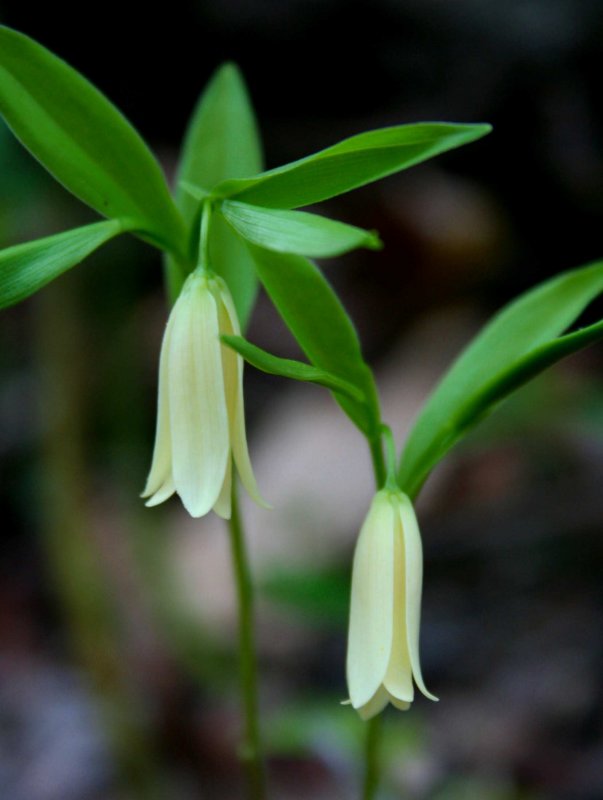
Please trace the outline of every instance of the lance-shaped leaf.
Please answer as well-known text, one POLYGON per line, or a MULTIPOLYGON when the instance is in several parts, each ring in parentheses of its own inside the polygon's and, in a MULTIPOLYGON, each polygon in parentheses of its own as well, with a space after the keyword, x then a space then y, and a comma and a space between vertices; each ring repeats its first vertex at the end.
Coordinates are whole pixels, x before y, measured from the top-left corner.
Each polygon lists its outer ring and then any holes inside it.
POLYGON ((83 227, 22 244, 16 245, 0 251, 0 309, 12 305, 26 298, 66 271, 80 262, 107 241, 128 229, 128 225, 118 220, 109 220, 88 225, 83 227))
MULTIPOLYGON (((178 172, 176 201, 190 229, 189 254, 191 262, 195 263, 199 232, 197 223, 201 196, 220 182, 233 178, 241 178, 256 174, 262 169, 261 145, 253 108, 242 76, 234 64, 227 63, 217 70, 201 96, 191 118, 185 138, 178 172), (199 188, 200 194, 196 197, 185 189, 187 185, 199 188)), ((254 302, 257 290, 257 282, 251 256, 229 227, 216 214, 210 233, 210 253, 213 269, 227 281, 241 322, 244 328, 254 302)), ((171 258, 168 263, 168 272, 171 294, 175 298, 180 290, 184 275, 171 258)))
POLYGON ((273 251, 322 258, 337 256, 359 247, 378 249, 382 246, 378 236, 373 232, 313 214, 298 211, 269 209, 235 201, 224 201, 221 205, 221 211, 225 218, 240 235, 252 243, 273 251))
POLYGON ((339 392, 361 403, 364 399, 362 392, 353 385, 329 372, 300 361, 278 357, 254 345, 243 337, 222 335, 222 341, 237 352, 251 365, 264 372, 303 382, 311 382, 325 387, 335 392, 339 392))
POLYGON ((510 393, 555 362, 603 337, 603 321, 564 335, 560 336, 578 317, 589 303, 603 291, 603 260, 582 268, 562 274, 538 286, 512 302, 496 315, 460 356, 433 392, 420 414, 409 436, 402 458, 399 474, 400 485, 407 493, 414 495, 435 465, 462 436, 510 393))
POLYGON ((438 123, 420 123, 386 128, 356 135, 315 154, 248 179, 226 181, 214 189, 216 196, 233 199, 266 207, 288 209, 309 205, 343 193, 407 168, 442 153, 481 138, 492 129, 486 124, 471 125, 438 123))
POLYGON ((107 217, 136 219, 139 231, 158 244, 178 252, 184 250, 184 226, 171 198, 159 166, 142 139, 116 108, 91 84, 63 61, 27 36, 0 25, 0 111, 17 137, 55 178, 80 199, 107 217))
POLYGON ((178 173, 177 203, 189 222, 194 215, 198 204, 182 186, 182 181, 209 191, 219 183, 232 178, 245 178, 262 170, 262 156, 258 130, 251 102, 242 76, 236 65, 227 62, 215 72, 200 98, 191 118, 185 137, 178 173))
POLYGON ((337 401, 353 422, 369 437, 378 436, 380 416, 376 389, 371 371, 363 360, 357 335, 352 323, 333 290, 314 264, 302 256, 275 253, 248 243, 259 277, 269 296, 300 346, 313 365, 342 379, 356 388, 366 400, 360 402, 336 391, 334 395, 337 401))

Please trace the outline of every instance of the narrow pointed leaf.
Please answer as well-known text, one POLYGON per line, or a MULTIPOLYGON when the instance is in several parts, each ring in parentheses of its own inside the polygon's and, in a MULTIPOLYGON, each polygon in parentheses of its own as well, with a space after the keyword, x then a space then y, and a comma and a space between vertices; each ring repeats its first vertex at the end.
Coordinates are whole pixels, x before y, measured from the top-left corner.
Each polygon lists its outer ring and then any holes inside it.
MULTIPOLYGON (((201 96, 191 118, 183 146, 180 164, 178 169, 176 201, 189 227, 189 257, 194 265, 199 232, 196 223, 201 200, 185 187, 198 187, 201 196, 217 184, 227 179, 248 177, 261 171, 263 164, 260 138, 252 105, 241 73, 234 64, 227 63, 217 70, 201 96)), ((227 281, 235 303, 241 324, 245 327, 257 290, 257 281, 251 257, 228 226, 216 214, 210 235, 212 268, 227 281)), ((173 296, 178 294, 185 276, 171 258, 167 266, 173 296)))
POLYGON ((140 230, 161 245, 177 251, 182 250, 184 231, 180 217, 172 201, 159 166, 142 139, 114 106, 93 86, 75 70, 31 38, 0 25, 0 111, 17 137, 55 178, 80 199, 108 218, 126 217, 136 220, 140 230))
POLYGON ((400 485, 411 495, 415 494, 433 467, 468 430, 490 412, 505 397, 552 364, 603 337, 603 321, 564 335, 560 335, 576 320, 588 304, 603 291, 603 260, 586 267, 562 274, 526 293, 499 312, 459 357, 428 399, 411 432, 403 454, 399 474, 400 485))
POLYGON ((8 307, 26 298, 66 271, 80 262, 107 241, 128 229, 119 219, 95 223, 62 233, 10 247, 0 251, 0 308, 8 307))
POLYGON ((377 235, 373 232, 310 213, 289 210, 269 209, 234 201, 224 201, 221 206, 222 213, 226 219, 239 234, 252 243, 273 251, 323 258, 337 256, 359 247, 378 249, 382 246, 377 235))
POLYGON ((262 155, 258 129, 250 99, 242 76, 236 65, 227 62, 215 72, 198 102, 186 133, 178 173, 177 203, 188 221, 194 216, 198 204, 182 186, 182 182, 208 190, 227 179, 244 178, 256 174, 262 169, 262 155))
POLYGON ((420 123, 379 129, 354 136, 315 154, 248 179, 229 180, 216 187, 214 192, 217 196, 273 208, 296 208, 325 200, 412 166, 442 153, 481 138, 492 129, 486 124, 471 125, 440 123, 420 123))
POLYGON ((334 392, 339 392, 354 400, 363 402, 363 395, 355 386, 331 373, 308 364, 294 360, 277 357, 254 345, 242 337, 222 335, 222 340, 244 358, 248 363, 264 372, 300 381, 316 383, 325 387, 334 392))
POLYGON ((365 402, 359 402, 339 393, 335 393, 336 400, 354 423, 367 435, 374 436, 378 430, 380 419, 376 390, 371 371, 363 360, 357 335, 353 325, 333 290, 314 264, 302 256, 276 253, 248 244, 259 278, 280 314, 308 358, 314 366, 333 374, 354 386, 365 398, 365 402))

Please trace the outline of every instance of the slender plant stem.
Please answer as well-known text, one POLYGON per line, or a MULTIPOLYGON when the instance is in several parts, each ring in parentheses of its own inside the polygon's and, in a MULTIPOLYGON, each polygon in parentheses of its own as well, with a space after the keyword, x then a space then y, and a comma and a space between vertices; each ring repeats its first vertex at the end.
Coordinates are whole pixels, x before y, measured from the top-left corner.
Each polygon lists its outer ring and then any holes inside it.
POLYGON ((362 797, 363 800, 372 800, 375 798, 379 783, 381 766, 379 754, 382 726, 382 718, 380 714, 370 720, 366 725, 365 748, 364 752, 365 768, 362 797))
POLYGON ((378 489, 382 488, 386 480, 386 470, 381 435, 376 435, 378 436, 368 439, 371 455, 376 486, 378 489))
POLYGON ((240 667, 240 684, 245 720, 244 738, 240 750, 240 758, 244 765, 247 776, 248 796, 250 800, 263 800, 266 796, 266 778, 260 732, 258 706, 257 659, 254 629, 254 606, 253 591, 241 517, 238 502, 236 482, 233 478, 232 491, 232 511, 229 523, 231 547, 237 593, 239 618, 238 625, 240 667))
POLYGON ((199 250, 199 265, 207 269, 210 267, 209 254, 209 236, 212 211, 212 202, 204 201, 201 219, 199 250))

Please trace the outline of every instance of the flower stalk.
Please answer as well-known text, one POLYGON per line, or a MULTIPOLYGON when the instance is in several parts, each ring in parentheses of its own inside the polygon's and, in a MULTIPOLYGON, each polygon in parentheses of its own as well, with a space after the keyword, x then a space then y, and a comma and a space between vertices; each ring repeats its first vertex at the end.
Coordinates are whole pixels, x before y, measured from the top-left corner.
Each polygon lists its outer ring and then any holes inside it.
POLYGON ((238 503, 235 468, 250 495, 261 505, 266 506, 258 491, 248 453, 245 428, 243 393, 243 361, 241 356, 221 342, 221 335, 239 336, 240 329, 235 307, 226 282, 211 269, 210 254, 211 200, 204 200, 201 211, 197 268, 188 275, 170 314, 163 340, 160 359, 157 430, 152 465, 143 495, 149 507, 162 502, 177 492, 190 516, 200 517, 212 510, 228 522, 238 609, 238 634, 241 694, 244 718, 244 733, 239 755, 244 766, 249 800, 264 800, 266 783, 258 713, 257 659, 254 629, 254 597, 242 521, 238 503))
POLYGON ((254 630, 254 597, 243 528, 238 501, 236 481, 232 483, 231 512, 229 523, 230 541, 238 605, 238 636, 240 668, 240 687, 244 711, 245 723, 244 737, 239 750, 239 755, 247 776, 247 787, 249 800, 264 800, 266 793, 266 780, 259 721, 258 698, 257 653, 254 630))
POLYGON ((380 751, 380 747, 383 719, 381 715, 377 715, 368 721, 366 725, 364 752, 364 771, 362 793, 362 800, 373 800, 376 794, 379 785, 381 768, 380 751))
POLYGON ((382 724, 379 712, 389 703, 402 710, 408 710, 414 697, 413 680, 425 696, 437 700, 426 690, 421 674, 418 647, 422 575, 422 551, 420 535, 411 499, 399 489, 396 479, 396 448, 391 428, 382 424, 379 440, 369 440, 375 478, 378 490, 361 531, 356 549, 353 567, 347 671, 351 703, 363 719, 367 720, 364 753, 363 800, 374 800, 380 780, 380 744, 382 724))

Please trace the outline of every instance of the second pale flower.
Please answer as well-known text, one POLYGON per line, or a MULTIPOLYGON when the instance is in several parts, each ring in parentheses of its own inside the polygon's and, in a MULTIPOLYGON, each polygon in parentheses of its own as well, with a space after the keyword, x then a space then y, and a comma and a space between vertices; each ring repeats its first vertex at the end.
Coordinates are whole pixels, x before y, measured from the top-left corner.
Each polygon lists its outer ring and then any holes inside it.
POLYGON ((433 700, 437 699, 426 689, 422 676, 419 657, 419 639, 422 575, 422 547, 418 525, 410 498, 399 490, 384 489, 376 493, 358 539, 353 564, 347 667, 348 688, 351 704, 365 720, 378 713, 390 702, 402 711, 408 709, 414 698, 413 680, 424 695, 433 700))
POLYGON ((149 506, 157 505, 177 492, 190 516, 200 517, 212 509, 222 518, 229 518, 231 513, 232 458, 248 493, 261 505, 266 505, 259 494, 249 457, 246 438, 242 381, 243 361, 239 355, 221 343, 220 334, 240 335, 237 314, 229 291, 222 278, 198 269, 189 276, 171 312, 164 335, 160 357, 157 430, 152 464, 143 496, 149 506))

